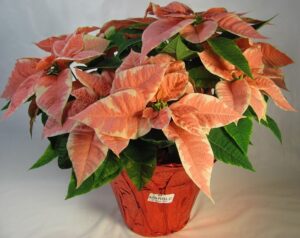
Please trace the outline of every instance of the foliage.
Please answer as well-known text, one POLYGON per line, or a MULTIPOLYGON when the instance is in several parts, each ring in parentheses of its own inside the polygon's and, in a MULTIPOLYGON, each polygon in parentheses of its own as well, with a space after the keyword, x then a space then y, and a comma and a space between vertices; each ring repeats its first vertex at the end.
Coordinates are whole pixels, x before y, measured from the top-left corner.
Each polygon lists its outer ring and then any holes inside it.
POLYGON ((213 8, 203 12, 195 12, 183 4, 175 2, 162 6, 151 3, 146 11, 151 17, 109 21, 101 27, 80 27, 71 34, 52 36, 35 44, 48 55, 41 58, 22 58, 17 60, 8 82, 1 96, 8 101, 2 109, 5 118, 10 117, 23 103, 30 102, 30 132, 36 117, 40 115, 44 127, 43 136, 48 138, 50 143, 43 154, 30 169, 38 168, 56 159, 60 169, 71 169, 71 176, 66 199, 83 194, 110 182, 122 172, 126 173, 136 187, 140 190, 150 181, 157 165, 168 163, 182 163, 186 172, 198 187, 211 199, 210 180, 215 159, 230 164, 255 171, 248 157, 248 149, 255 120, 270 129, 281 143, 282 139, 278 125, 267 113, 267 97, 273 100, 276 106, 287 111, 295 111, 284 96, 281 90, 286 88, 281 67, 294 63, 288 56, 268 43, 258 41, 265 38, 256 30, 269 23, 272 19, 263 21, 246 17, 223 8, 213 8))

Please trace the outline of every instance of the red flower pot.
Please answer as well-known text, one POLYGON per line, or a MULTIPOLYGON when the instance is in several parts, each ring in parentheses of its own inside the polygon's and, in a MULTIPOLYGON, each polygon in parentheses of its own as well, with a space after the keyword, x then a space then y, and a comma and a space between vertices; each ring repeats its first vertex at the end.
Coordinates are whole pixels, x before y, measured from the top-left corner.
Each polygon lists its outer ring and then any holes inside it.
POLYGON ((178 231, 186 225, 189 219, 192 207, 199 192, 198 188, 188 176, 180 164, 169 164, 165 165, 160 165, 156 167, 154 174, 150 182, 139 192, 124 171, 111 184, 114 193, 122 215, 127 226, 134 232, 144 236, 161 236, 178 231))

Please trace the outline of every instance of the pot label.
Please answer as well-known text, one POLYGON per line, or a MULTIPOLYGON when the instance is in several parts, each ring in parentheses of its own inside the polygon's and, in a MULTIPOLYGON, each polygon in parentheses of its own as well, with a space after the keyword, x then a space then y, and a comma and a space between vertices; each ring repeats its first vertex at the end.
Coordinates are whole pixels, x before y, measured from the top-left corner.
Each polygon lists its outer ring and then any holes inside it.
POLYGON ((174 198, 175 194, 156 194, 150 193, 148 197, 148 201, 150 202, 161 203, 172 203, 174 198))

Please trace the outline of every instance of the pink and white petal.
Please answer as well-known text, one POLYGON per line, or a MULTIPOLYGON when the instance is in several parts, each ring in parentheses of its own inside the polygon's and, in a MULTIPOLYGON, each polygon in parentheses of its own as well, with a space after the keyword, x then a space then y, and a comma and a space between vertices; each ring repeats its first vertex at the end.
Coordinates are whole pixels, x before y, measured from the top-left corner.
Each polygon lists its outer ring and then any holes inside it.
POLYGON ((254 46, 245 50, 243 54, 247 60, 250 68, 252 71, 253 72, 262 72, 262 71, 264 67, 263 59, 263 55, 260 47, 256 46, 254 46))
POLYGON ((160 6, 151 2, 146 10, 145 16, 147 16, 147 14, 151 14, 157 16, 158 18, 177 17, 183 18, 187 17, 193 13, 192 9, 191 9, 186 5, 182 3, 174 1, 163 7, 160 6))
POLYGON ((92 90, 98 95, 101 97, 105 97, 105 96, 109 95, 114 77, 113 73, 108 71, 104 71, 100 74, 96 73, 87 73, 87 72, 76 69, 75 71, 78 79, 81 83, 92 90))
POLYGON ((280 51, 276 48, 270 44, 266 43, 258 43, 256 44, 261 46, 261 48, 262 52, 264 61, 265 63, 266 64, 273 67, 281 67, 294 63, 292 59, 284 53, 280 51))
POLYGON ((38 72, 38 73, 32 75, 27 78, 20 84, 11 98, 10 103, 8 108, 5 112, 3 116, 5 119, 12 115, 16 110, 32 96, 34 95, 34 90, 35 86, 42 74, 42 72, 38 72))
POLYGON ((186 26, 180 33, 187 41, 197 44, 197 43, 201 43, 209 39, 216 31, 218 27, 218 23, 217 22, 212 20, 207 20, 209 21, 204 21, 204 22, 200 24, 195 26, 191 25, 186 26))
POLYGON ((77 99, 69 102, 68 102, 64 110, 62 123, 61 123, 57 121, 53 118, 49 117, 47 121, 43 130, 43 137, 49 137, 58 135, 68 133, 72 130, 76 123, 76 121, 71 118, 82 111, 90 105, 96 101, 97 101, 98 97, 96 96, 87 88, 82 87, 76 90, 74 90, 73 94, 76 98, 77 99))
POLYGON ((59 122, 61 122, 64 108, 67 102, 72 89, 72 77, 71 73, 69 69, 65 69, 65 70, 61 72, 58 76, 47 76, 41 77, 37 83, 35 88, 36 100, 38 106, 42 110, 49 116, 53 118, 59 122))
POLYGON ((57 41, 64 41, 67 37, 67 35, 63 35, 59 36, 53 36, 45 39, 35 44, 36 45, 41 49, 47 52, 52 53, 53 51, 53 44, 57 41))
POLYGON ((107 146, 106 146, 99 140, 94 131, 94 130, 84 125, 77 125, 72 131, 69 136, 67 144, 67 148, 73 167, 76 176, 77 182, 77 188, 91 175, 94 173, 104 160, 106 157, 108 150, 107 146))
POLYGON ((232 73, 235 69, 235 66, 230 63, 217 55, 213 52, 210 50, 206 50, 198 54, 203 64, 207 70, 213 74, 218 76, 229 81, 233 80, 232 73))
POLYGON ((80 63, 87 63, 92 60, 104 54, 97 51, 91 50, 87 50, 89 51, 82 51, 78 53, 73 56, 65 56, 57 57, 55 61, 58 62, 72 61, 80 63))
POLYGON ((6 86, 0 98, 4 98, 10 100, 12 97, 16 92, 19 86, 30 76, 36 73, 37 73, 36 67, 39 60, 40 59, 30 58, 23 58, 17 60, 13 70, 9 78, 8 84, 6 86))
POLYGON ((84 35, 83 42, 84 40, 84 51, 95 51, 101 53, 102 53, 105 51, 109 44, 109 41, 99 36, 88 35, 84 35))
POLYGON ((173 103, 170 107, 172 114, 172 118, 176 125, 186 130, 190 133, 200 135, 203 133, 203 128, 214 128, 224 126, 231 123, 236 121, 242 117, 242 116, 231 108, 230 108, 223 102, 219 99, 213 96, 197 93, 193 93, 185 96, 175 103, 173 103))
POLYGON ((185 94, 188 94, 196 92, 195 91, 193 84, 191 82, 187 82, 189 83, 187 84, 185 94))
POLYGON ((65 42, 65 44, 59 53, 58 57, 59 56, 64 57, 71 57, 77 54, 83 50, 84 50, 84 47, 83 34, 72 34, 65 42))
POLYGON ((101 142, 107 146, 107 147, 113 151, 115 155, 119 156, 119 155, 128 145, 130 140, 118 137, 108 136, 109 135, 104 135, 98 134, 100 135, 97 135, 101 142))
POLYGON ((133 139, 136 139, 145 135, 149 132, 150 132, 151 128, 151 123, 149 119, 140 117, 138 119, 138 128, 136 137, 133 139))
POLYGON ((161 43, 166 40, 167 40, 174 35, 179 32, 185 27, 188 25, 192 24, 195 20, 196 19, 187 19, 183 20, 179 18, 169 18, 167 19, 160 19, 150 24, 144 31, 142 37, 142 44, 141 59, 144 59, 150 51, 156 47, 161 43))
POLYGON ((162 129, 168 126, 171 120, 171 112, 169 108, 167 107, 158 112, 158 115, 151 120, 152 128, 158 129, 162 129))
POLYGON ((251 39, 247 38, 237 38, 239 39, 235 40, 235 42, 242 51, 244 51, 249 48, 253 46, 253 43, 251 39))
POLYGON ((82 27, 78 27, 75 32, 75 34, 78 34, 85 33, 85 34, 96 31, 96 30, 100 30, 100 28, 96 26, 86 26, 82 27))
POLYGON ((218 21, 218 23, 219 27, 227 31, 242 37, 248 38, 261 39, 266 39, 266 37, 262 35, 254 29, 251 25, 244 21, 237 15, 233 13, 222 13, 211 18, 214 20, 218 21))
POLYGON ((222 81, 218 82, 216 86, 216 92, 218 96, 218 98, 226 104, 229 108, 233 108, 234 110, 240 114, 243 114, 249 105, 250 101, 251 94, 251 90, 246 80, 242 79, 243 80, 237 80, 232 82, 222 81))
POLYGON ((224 8, 220 7, 214 7, 216 8, 211 8, 207 10, 207 11, 202 14, 203 19, 207 20, 212 19, 216 20, 220 20, 220 16, 223 17, 227 12, 228 11, 224 8))
POLYGON ((166 66, 156 65, 143 65, 123 71, 119 72, 116 76, 113 82, 111 92, 112 93, 125 89, 134 89, 138 90, 143 94, 146 101, 148 101, 153 98, 157 91, 161 83, 164 78, 164 75, 166 71, 166 66))
POLYGON ((209 142, 205 134, 195 135, 188 132, 179 127, 173 123, 172 123, 163 130, 163 131, 167 138, 174 141, 176 145, 182 164, 185 170, 188 175, 199 188, 212 200, 210 188, 210 183, 213 165, 214 165, 214 156, 209 142))
POLYGON ((265 67, 261 76, 266 77, 270 79, 279 87, 283 89, 288 90, 286 84, 284 80, 284 76, 283 71, 279 68, 277 68, 265 67))
POLYGON ((271 97, 276 105, 282 109, 288 111, 296 111, 289 103, 282 93, 280 89, 272 80, 265 77, 258 77, 260 78, 256 78, 255 82, 258 89, 264 91, 267 95, 271 97))
POLYGON ((101 134, 112 136, 119 137, 126 139, 133 139, 137 137, 139 124, 139 119, 141 116, 142 111, 145 107, 146 103, 142 94, 136 90, 132 89, 126 89, 128 90, 123 90, 110 95, 96 102, 77 115, 72 119, 74 119, 83 123, 95 129, 95 130, 98 135, 101 134))
POLYGON ((143 118, 145 118, 149 119, 151 124, 151 128, 159 129, 163 129, 164 128, 170 123, 171 119, 171 112, 169 108, 167 107, 159 111, 155 111, 153 108, 147 107, 143 112, 143 118))
POLYGON ((155 98, 157 100, 161 100, 166 102, 170 100, 175 100, 182 96, 185 92, 187 85, 189 81, 189 77, 187 73, 188 72, 184 73, 170 73, 165 75, 157 92, 155 98))
POLYGON ((132 50, 131 50, 128 56, 125 58, 124 59, 122 63, 118 68, 116 71, 116 74, 122 71, 136 67, 141 65, 141 54, 132 50))
POLYGON ((256 114, 259 120, 264 119, 265 121, 266 117, 267 105, 266 101, 265 101, 263 96, 260 91, 256 88, 254 87, 250 87, 251 91, 250 105, 256 114))

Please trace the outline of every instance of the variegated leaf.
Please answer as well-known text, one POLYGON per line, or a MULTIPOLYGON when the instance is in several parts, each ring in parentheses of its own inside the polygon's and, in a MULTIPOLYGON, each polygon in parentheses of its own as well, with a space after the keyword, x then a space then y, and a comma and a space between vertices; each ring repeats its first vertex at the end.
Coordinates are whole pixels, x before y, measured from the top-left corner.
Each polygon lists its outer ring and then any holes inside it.
POLYGON ((235 66, 227 61, 220 57, 216 54, 210 50, 206 50, 198 54, 203 64, 208 71, 215 75, 219 76, 219 77, 230 81, 233 79, 232 72, 234 69, 235 71, 235 66))
POLYGON ((83 85, 89 88, 95 92, 100 97, 104 97, 108 95, 109 95, 111 89, 114 76, 114 74, 110 72, 106 71, 104 71, 100 74, 96 73, 88 73, 84 71, 77 69, 75 71, 78 79, 83 85))
POLYGON ((204 42, 205 41, 211 37, 216 31, 218 27, 218 25, 216 21, 211 20, 207 20, 195 26, 191 25, 186 26, 180 33, 186 40, 195 44, 204 42))
POLYGON ((164 75, 166 70, 166 66, 156 65, 144 65, 133 68, 119 72, 116 76, 113 82, 111 92, 112 93, 125 89, 135 89, 140 91, 144 96, 146 102, 153 98, 157 91, 161 83, 164 78, 164 75))
POLYGON ((173 123, 172 123, 163 130, 164 133, 169 140, 175 141, 176 146, 183 166, 185 170, 188 175, 199 188, 211 199, 210 185, 211 175, 214 162, 214 156, 211 147, 207 138, 205 134, 194 135, 188 132, 177 126, 173 123))
POLYGON ((295 111, 295 109, 289 103, 282 93, 280 89, 272 80, 265 77, 260 77, 255 79, 255 84, 258 89, 263 91, 272 98, 275 104, 282 109, 288 111, 295 111))
POLYGON ((265 63, 266 64, 273 67, 281 67, 294 63, 292 59, 284 53, 280 51, 270 44, 266 43, 256 43, 261 46, 262 53, 263 55, 263 59, 265 63))
POLYGON ((198 93, 192 93, 185 96, 175 103, 170 106, 172 113, 172 118, 176 125, 184 129, 193 134, 202 135, 204 132, 205 128, 214 128, 224 126, 231 123, 236 121, 241 118, 241 114, 238 113, 231 108, 227 107, 225 103, 224 103, 216 97, 198 93))
POLYGON ((266 117, 267 105, 266 101, 265 101, 263 96, 259 90, 255 87, 254 86, 250 86, 251 92, 250 105, 255 112, 259 120, 267 118, 266 117))
POLYGON ((108 151, 108 147, 101 143, 101 142, 95 134, 94 130, 84 125, 80 124, 74 128, 70 134, 68 139, 67 146, 68 153, 72 162, 73 168, 74 169, 77 181, 77 188, 91 175, 94 173, 101 164, 105 158, 108 151))
POLYGON ((31 58, 23 58, 17 60, 13 70, 9 78, 8 84, 6 86, 3 92, 2 93, 1 98, 4 98, 10 100, 21 84, 29 77, 36 73, 37 73, 36 67, 38 62, 39 62, 39 59, 31 58))
POLYGON ((222 13, 218 14, 211 18, 212 19, 217 21, 220 28, 221 28, 227 31, 242 37, 249 38, 262 39, 266 39, 266 37, 265 37, 255 30, 251 25, 244 21, 237 15, 233 13, 224 12, 226 13, 222 13))
POLYGON ((42 75, 43 72, 39 72, 30 76, 23 81, 18 87, 14 93, 10 100, 10 103, 8 108, 5 112, 4 114, 4 118, 8 118, 11 115, 24 103, 32 96, 34 95, 34 89, 37 83, 42 75))
POLYGON ((35 89, 36 99, 37 105, 49 116, 53 118, 59 122, 61 122, 63 111, 68 99, 71 92, 72 86, 72 77, 71 73, 69 69, 65 69, 65 70, 61 72, 58 76, 45 76, 41 77, 36 85, 35 89))
POLYGON ((168 18, 170 19, 160 19, 150 24, 144 31, 142 37, 142 52, 141 58, 144 59, 150 51, 164 41, 167 40, 174 35, 179 32, 185 27, 193 23, 195 19, 185 19, 185 20, 173 18, 168 18))
POLYGON ((74 119, 83 123, 95 129, 96 132, 99 136, 103 134, 116 137, 120 137, 126 139, 133 139, 138 137, 138 133, 139 123, 141 116, 142 111, 145 107, 146 103, 143 96, 139 91, 132 89, 126 89, 128 90, 123 90, 110 95, 96 102, 80 113, 73 118, 74 119))
POLYGON ((220 100, 225 103, 228 107, 233 109, 237 112, 241 114, 245 113, 244 112, 247 108, 250 102, 251 92, 251 90, 246 80, 242 79, 230 82, 224 81, 220 81, 216 86, 216 92, 220 100))

